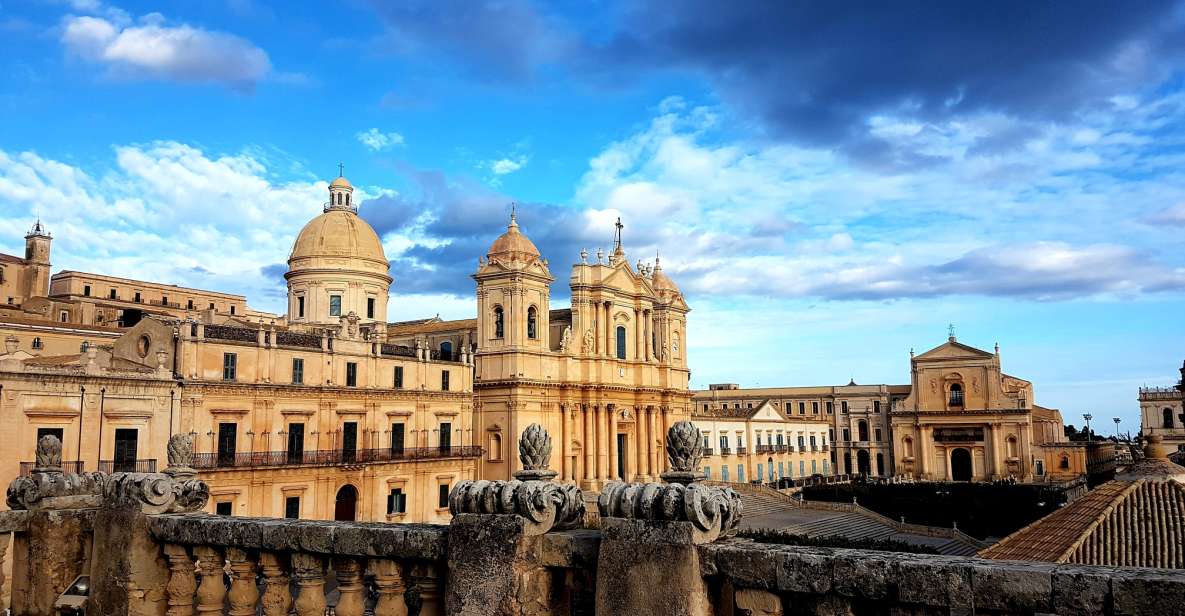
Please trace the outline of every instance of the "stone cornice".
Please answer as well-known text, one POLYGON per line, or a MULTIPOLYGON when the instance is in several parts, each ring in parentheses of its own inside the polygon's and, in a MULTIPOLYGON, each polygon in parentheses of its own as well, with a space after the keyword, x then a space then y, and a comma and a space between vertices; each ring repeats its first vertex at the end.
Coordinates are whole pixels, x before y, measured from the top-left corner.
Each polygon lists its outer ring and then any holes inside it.
POLYGON ((241 395, 246 391, 254 397, 268 397, 276 395, 301 396, 314 399, 351 400, 361 401, 377 399, 391 401, 421 401, 426 398, 430 400, 463 402, 472 400, 472 392, 447 392, 428 390, 400 389, 377 389, 308 386, 283 384, 187 381, 182 384, 187 393, 211 395, 241 395))

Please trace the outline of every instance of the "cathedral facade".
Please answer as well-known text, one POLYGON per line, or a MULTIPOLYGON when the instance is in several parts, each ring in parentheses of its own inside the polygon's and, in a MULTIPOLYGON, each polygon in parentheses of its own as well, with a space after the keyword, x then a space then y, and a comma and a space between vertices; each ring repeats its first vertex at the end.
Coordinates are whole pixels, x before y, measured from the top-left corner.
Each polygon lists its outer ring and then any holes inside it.
POLYGON ((513 444, 530 422, 542 423, 557 440, 552 462, 564 479, 594 490, 613 478, 651 478, 661 473, 666 426, 689 415, 686 327, 687 306, 677 286, 655 265, 628 265, 619 237, 610 257, 583 255, 570 274, 572 308, 553 309, 549 302, 552 277, 548 264, 511 215, 510 225, 481 258, 474 274, 478 315, 472 320, 386 322, 392 279, 379 236, 359 215, 350 183, 342 176, 328 184, 328 203, 296 236, 285 276, 288 302, 284 315, 252 310, 242 296, 75 271, 50 275, 50 236, 39 221, 26 238, 26 257, 0 256, 0 278, 7 301, 0 305, 0 427, 15 438, 0 440, 0 482, 28 471, 37 439, 48 434, 62 439, 67 465, 80 470, 159 470, 168 436, 185 432, 195 439, 196 467, 211 487, 210 513, 299 518, 439 522, 448 518, 447 493, 458 480, 477 478, 506 479, 520 466, 513 444))

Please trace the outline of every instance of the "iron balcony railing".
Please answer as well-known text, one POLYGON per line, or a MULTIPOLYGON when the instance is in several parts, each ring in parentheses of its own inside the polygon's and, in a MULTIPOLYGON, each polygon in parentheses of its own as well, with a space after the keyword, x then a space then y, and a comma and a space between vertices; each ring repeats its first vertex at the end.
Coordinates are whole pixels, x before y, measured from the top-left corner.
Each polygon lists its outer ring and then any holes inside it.
POLYGON ((721 447, 720 452, 722 456, 732 455, 731 454, 731 449, 728 447, 721 447))
POLYGON ((746 447, 742 446, 738 446, 736 450, 738 455, 746 455, 748 451, 746 447))
MULTIPOLYGON (((80 473, 84 472, 84 461, 64 461, 60 464, 64 473, 80 473)), ((29 475, 36 466, 36 462, 21 462, 19 474, 23 476, 29 475)))
POLYGON ((703 448, 702 451, 702 455, 706 457, 710 457, 710 456, 714 455, 713 450, 712 448, 703 448))
POLYGON ((98 471, 109 473, 120 472, 152 473, 156 472, 157 459, 139 459, 135 460, 123 460, 119 461, 109 460, 100 460, 98 466, 98 471))
POLYGON ((237 453, 213 452, 195 454, 193 468, 198 469, 251 468, 300 465, 307 466, 349 465, 449 458, 476 458, 481 456, 483 451, 480 446, 453 446, 449 447, 429 447, 295 451, 241 452, 237 453))

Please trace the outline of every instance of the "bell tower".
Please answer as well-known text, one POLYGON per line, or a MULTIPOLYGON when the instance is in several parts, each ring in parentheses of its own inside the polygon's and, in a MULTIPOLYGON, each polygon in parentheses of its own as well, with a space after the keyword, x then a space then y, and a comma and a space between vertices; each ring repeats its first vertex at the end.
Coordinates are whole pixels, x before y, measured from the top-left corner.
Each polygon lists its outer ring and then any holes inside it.
POLYGON ((25 259, 29 266, 28 274, 25 280, 26 287, 22 290, 26 298, 41 296, 48 296, 50 279, 50 254, 52 237, 40 220, 38 219, 25 237, 26 242, 25 259))
POLYGON ((514 354, 521 352, 545 353, 550 349, 549 312, 549 288, 554 279, 535 245, 522 233, 512 210, 507 230, 493 242, 486 256, 479 260, 478 270, 473 276, 477 284, 478 357, 484 356, 493 361, 478 361, 479 376, 487 368, 492 372, 480 378, 505 378, 520 374, 514 354))

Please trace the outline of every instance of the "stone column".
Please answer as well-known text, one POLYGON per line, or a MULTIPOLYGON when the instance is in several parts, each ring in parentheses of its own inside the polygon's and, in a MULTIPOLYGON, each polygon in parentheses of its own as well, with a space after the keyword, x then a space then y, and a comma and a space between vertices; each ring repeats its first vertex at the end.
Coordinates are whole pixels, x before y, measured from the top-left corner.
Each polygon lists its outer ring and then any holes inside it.
POLYGON ((649 455, 646 434, 645 408, 636 405, 634 423, 636 458, 634 481, 647 481, 651 480, 647 470, 649 455))
POLYGON ((648 429, 647 428, 648 438, 649 460, 648 475, 653 479, 658 477, 660 465, 660 456, 666 457, 660 450, 657 442, 659 433, 657 426, 656 408, 652 406, 646 406, 648 429))
POLYGON ((561 480, 576 479, 570 476, 572 473, 568 470, 569 463, 570 440, 569 415, 566 403, 558 403, 561 424, 560 465, 559 477, 561 480))
POLYGON ((920 426, 918 432, 917 441, 915 445, 915 456, 920 468, 920 477, 923 479, 932 479, 931 472, 931 465, 928 459, 929 452, 932 448, 932 444, 929 441, 928 427, 920 426))
POLYGON ((1003 477, 1004 473, 1004 468, 1003 459, 1005 450, 1002 448, 1001 435, 1001 426, 999 421, 990 423, 991 443, 991 448, 990 450, 992 459, 991 466, 992 479, 999 479, 1003 477))
POLYGON ((595 412, 591 406, 586 404, 581 404, 584 428, 584 434, 582 440, 583 452, 585 456, 584 478, 585 482, 582 488, 590 490, 595 489, 594 484, 597 477, 596 468, 597 470, 595 412))
POLYGON ((608 478, 608 448, 605 440, 606 428, 605 408, 601 405, 594 405, 595 417, 595 424, 594 428, 596 448, 595 449, 597 462, 596 471, 596 478, 598 485, 608 478))
POLYGON ((607 477, 611 479, 624 480, 618 472, 619 466, 619 457, 624 453, 618 451, 618 443, 617 432, 618 428, 617 419, 617 409, 615 405, 607 405, 608 417, 609 460, 609 472, 607 477))

